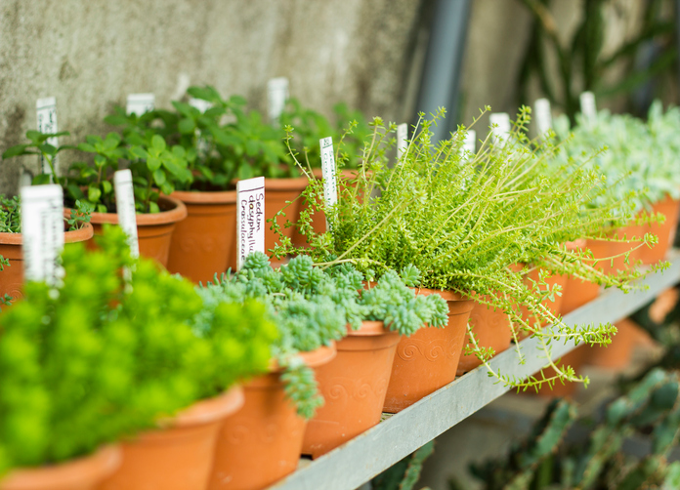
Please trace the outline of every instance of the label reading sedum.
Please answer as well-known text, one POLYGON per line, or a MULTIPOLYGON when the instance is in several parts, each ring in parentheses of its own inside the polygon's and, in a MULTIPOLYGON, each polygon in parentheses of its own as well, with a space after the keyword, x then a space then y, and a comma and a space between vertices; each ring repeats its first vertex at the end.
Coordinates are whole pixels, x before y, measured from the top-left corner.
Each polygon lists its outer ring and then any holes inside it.
POLYGON ((490 124, 492 127, 493 143, 498 146, 503 146, 508 139, 511 129, 509 115, 506 113, 492 113, 490 116, 490 124))
POLYGON ((139 94, 128 94, 127 99, 126 112, 128 115, 135 114, 140 116, 155 109, 155 95, 152 93, 141 93, 139 94))
POLYGON ((400 162, 408 146, 408 126, 406 123, 398 124, 397 131, 397 161, 400 162))
POLYGON ((119 225, 127 235, 131 256, 135 258, 139 257, 139 251, 135 204, 131 171, 128 169, 114 172, 114 182, 117 212, 119 225))
MULTIPOLYGON (((57 133, 56 97, 39 98, 36 103, 37 117, 37 130, 42 133, 57 133)), ((40 167, 42 173, 52 175, 52 170, 46 159, 40 154, 40 167)), ((46 139, 46 143, 56 147, 59 145, 57 136, 46 139)), ((52 163, 56 171, 58 167, 58 156, 55 155, 52 163)))
POLYGON ((268 106, 268 115, 270 122, 278 124, 278 121, 285 107, 286 102, 289 96, 289 82, 287 78, 283 77, 269 79, 267 86, 268 106))
POLYGON ((552 127, 551 105, 549 100, 545 98, 540 98, 535 101, 536 122, 538 135, 541 136, 545 135, 552 127))
POLYGON ((264 177, 258 177, 237 182, 237 264, 237 270, 241 269, 247 256, 254 252, 265 252, 264 240, 265 222, 264 214, 265 210, 265 200, 264 177))
POLYGON ((56 286, 63 277, 63 269, 60 264, 59 260, 64 241, 63 194, 61 186, 52 184, 48 185, 23 187, 20 192, 22 209, 21 217, 22 235, 22 249, 24 261, 24 273, 26 281, 43 281, 52 286, 56 286))

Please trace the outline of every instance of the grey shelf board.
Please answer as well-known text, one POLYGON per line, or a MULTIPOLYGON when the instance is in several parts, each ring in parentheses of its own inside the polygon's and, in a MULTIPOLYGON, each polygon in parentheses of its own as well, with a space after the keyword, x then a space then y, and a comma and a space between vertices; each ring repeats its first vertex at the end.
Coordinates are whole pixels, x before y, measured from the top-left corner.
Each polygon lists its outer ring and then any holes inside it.
MULTIPOLYGON (((387 419, 364 433, 316 460, 302 467, 270 488, 278 490, 353 490, 391 466, 423 445, 476 412, 510 390, 489 376, 485 367, 480 366, 401 412, 387 419)), ((595 300, 565 316, 564 320, 567 325, 585 325, 595 323, 615 322, 624 318, 649 302, 661 292, 680 281, 680 251, 672 250, 667 259, 671 264, 667 270, 650 275, 640 282, 648 286, 647 290, 638 290, 625 294, 618 290, 606 290, 595 300)), ((520 364, 516 348, 511 348, 494 357, 489 364, 497 371, 523 379, 533 374, 546 365, 546 358, 538 351, 539 339, 529 338, 521 342, 525 363, 520 364)), ((565 343, 553 343, 552 359, 560 358, 575 347, 572 341, 565 343)))

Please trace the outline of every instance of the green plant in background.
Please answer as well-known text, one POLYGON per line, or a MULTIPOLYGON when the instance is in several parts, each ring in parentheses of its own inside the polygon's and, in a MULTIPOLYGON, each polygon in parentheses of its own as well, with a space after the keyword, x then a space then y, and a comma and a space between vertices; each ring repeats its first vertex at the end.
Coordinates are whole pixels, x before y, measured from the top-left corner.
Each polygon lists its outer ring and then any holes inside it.
POLYGON ((611 200, 622 200, 631 193, 644 189, 635 200, 636 209, 648 208, 653 204, 669 196, 675 199, 680 198, 680 176, 677 171, 677 165, 680 146, 676 136, 680 130, 680 108, 671 108, 664 114, 661 101, 656 101, 650 108, 647 123, 629 115, 615 115, 606 110, 599 111, 596 118, 590 122, 580 115, 576 116, 577 125, 570 132, 568 120, 565 115, 555 120, 555 131, 559 139, 568 141, 557 160, 562 161, 568 158, 577 158, 581 155, 605 147, 607 151, 601 151, 587 163, 607 177, 607 181, 611 183, 609 192, 594 199, 592 205, 600 206, 611 200))
MULTIPOLYGON (((440 327, 446 323, 448 308, 439 295, 417 296, 394 271, 389 271, 380 278, 375 285, 364 290, 364 275, 349 264, 341 264, 325 270, 313 266, 312 260, 306 256, 296 256, 278 270, 272 269, 267 255, 254 252, 247 257, 242 268, 237 274, 225 276, 206 286, 201 294, 213 295, 241 303, 253 298, 265 301, 281 335, 273 345, 273 352, 284 372, 287 394, 296 404, 301 415, 310 418, 322 401, 317 391, 312 370, 305 366, 297 354, 314 350, 343 338, 348 328, 359 329, 363 320, 383 321, 387 327, 408 336, 425 325, 440 327)), ((416 284, 419 279, 419 270, 409 267, 401 273, 409 284, 416 284)))
MULTIPOLYGON (((626 224, 634 212, 635 192, 596 208, 588 204, 608 192, 606 178, 572 158, 555 166, 554 157, 561 149, 550 141, 536 142, 538 149, 525 137, 530 111, 523 108, 507 142, 495 144, 487 138, 476 155, 464 154, 462 148, 466 132, 463 127, 449 139, 433 146, 429 129, 442 114, 429 121, 421 120, 399 165, 391 166, 386 153, 393 143, 394 124, 386 127, 378 118, 374 123, 374 133, 364 152, 362 167, 353 179, 339 179, 339 203, 329 210, 324 203, 322 184, 312 181, 304 194, 312 206, 303 211, 298 226, 300 233, 306 236, 311 248, 299 249, 283 236, 275 255, 309 253, 320 266, 353 263, 361 270, 375 269, 379 275, 389 269, 400 270, 411 264, 422 270, 422 287, 454 291, 465 296, 476 292, 475 300, 510 313, 516 335, 520 329, 538 337, 548 365, 557 371, 554 377, 520 380, 490 372, 506 384, 525 388, 554 383, 557 379, 588 381, 575 375, 572 368, 560 369, 550 360, 550 341, 556 339, 593 343, 607 343, 614 328, 609 325, 591 325, 581 329, 567 326, 541 303, 560 291, 547 287, 543 278, 535 285, 526 285, 521 275, 510 268, 513 264, 536 264, 555 274, 567 274, 600 284, 630 290, 632 280, 645 274, 637 270, 624 271, 609 277, 592 265, 590 252, 567 250, 564 243, 579 238, 605 238, 608 231, 626 224), (332 233, 316 234, 311 226, 311 216, 320 210, 325 211, 332 233), (519 305, 526 306, 533 320, 522 318, 519 305)), ((491 354, 473 345, 476 354, 486 363, 491 354)), ((652 236, 644 236, 641 246, 654 240, 652 236)))
POLYGON ((649 373, 626 394, 608 404, 601 420, 590 431, 587 442, 565 443, 564 436, 567 430, 576 420, 576 408, 571 402, 559 400, 553 402, 526 440, 513 446, 507 456, 472 465, 472 473, 483 482, 485 490, 540 489, 570 489, 574 488, 595 490, 615 488, 621 490, 656 488, 668 489, 677 488, 680 483, 680 462, 668 463, 667 459, 671 450, 677 442, 680 429, 680 380, 677 373, 657 369, 649 373), (625 439, 637 433, 647 433, 652 446, 648 455, 640 459, 626 458, 621 452, 625 439))
POLYGON ((612 0, 586 0, 580 4, 582 9, 579 24, 571 38, 567 39, 559 32, 557 19, 550 11, 550 0, 521 0, 534 18, 530 39, 520 70, 518 99, 521 104, 529 104, 528 92, 532 75, 536 76, 542 92, 574 122, 579 108, 579 93, 588 90, 592 91, 599 97, 608 97, 630 92, 650 79, 671 68, 677 56, 672 34, 675 30, 675 21, 671 18, 664 19, 660 14, 663 6, 669 6, 665 0, 653 0, 645 3, 645 10, 639 32, 612 53, 606 55, 603 50, 606 33, 605 8, 614 8, 612 0), (641 47, 648 42, 655 42, 660 49, 657 57, 644 69, 634 69, 632 63, 641 47), (618 77, 615 85, 607 86, 607 73, 616 69, 619 63, 627 64, 625 77, 618 77), (549 74, 552 53, 556 54, 558 69, 558 83, 554 82, 549 74))
POLYGON ((99 242, 101 250, 85 253, 83 244, 67 244, 62 257, 65 270, 64 282, 56 290, 43 283, 29 282, 24 287, 25 297, 0 316, 0 475, 15 467, 26 467, 57 463, 90 453, 103 444, 115 441, 156 425, 161 418, 169 417, 197 400, 219 394, 239 379, 263 372, 270 360, 269 347, 276 332, 266 315, 264 305, 253 302, 241 305, 204 302, 189 281, 160 270, 151 260, 131 260, 125 234, 117 227, 107 229, 99 242), (132 271, 129 282, 123 279, 123 268, 132 271))
MULTIPOLYGON (((371 482, 371 486, 372 490, 412 490, 420 477, 424 461, 434 452, 434 440, 429 442, 376 477, 371 482)), ((421 490, 429 490, 427 487, 421 490)))
POLYGON ((361 112, 356 110, 350 111, 345 103, 336 104, 333 108, 334 117, 332 122, 320 113, 305 107, 296 98, 292 98, 287 101, 286 106, 279 120, 282 127, 294 128, 293 137, 291 144, 293 151, 311 167, 320 169, 321 163, 319 140, 331 136, 336 145, 342 140, 342 153, 336 160, 342 158, 343 162, 341 166, 350 169, 355 169, 359 167, 365 139, 373 132, 365 117, 361 112))
POLYGON ((2 156, 5 159, 27 155, 38 155, 47 162, 52 174, 41 173, 33 177, 32 185, 48 184, 53 182, 60 185, 65 186, 65 179, 59 176, 54 164, 54 160, 58 153, 74 147, 67 145, 61 145, 56 147, 47 142, 48 139, 63 136, 68 136, 71 134, 66 131, 55 133, 43 133, 34 130, 30 130, 25 133, 29 143, 21 144, 11 147, 4 152, 2 156))

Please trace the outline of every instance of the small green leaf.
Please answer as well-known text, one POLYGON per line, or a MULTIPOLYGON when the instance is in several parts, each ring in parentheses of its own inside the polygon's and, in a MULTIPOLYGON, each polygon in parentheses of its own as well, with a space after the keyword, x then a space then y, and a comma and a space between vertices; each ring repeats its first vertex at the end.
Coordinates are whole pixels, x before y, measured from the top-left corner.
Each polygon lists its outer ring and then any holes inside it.
POLYGON ((100 155, 95 155, 94 160, 95 165, 99 168, 103 167, 107 162, 107 160, 104 156, 100 155))
POLYGON ((42 174, 35 176, 32 181, 32 185, 44 185, 52 183, 51 176, 50 174, 42 174))
POLYGON ((251 167, 247 165, 241 165, 238 170, 237 174, 239 179, 242 180, 250 179, 250 178, 254 177, 254 173, 251 167))
POLYGON ((88 189, 88 200, 93 203, 97 203, 99 200, 101 196, 101 191, 98 187, 90 186, 88 189))
POLYGON ((160 209, 157 203, 155 202, 150 202, 149 205, 149 212, 153 214, 154 213, 159 213, 160 211, 160 209))
POLYGON ((156 184, 156 185, 161 186, 166 182, 166 176, 164 171, 160 169, 158 169, 153 172, 153 177, 156 184))
POLYGON ((102 189, 104 194, 108 194, 112 192, 113 188, 112 183, 107 180, 105 180, 101 182, 102 189))
POLYGON ((159 151, 162 151, 166 149, 166 143, 164 139, 159 135, 154 135, 152 138, 151 142, 151 146, 155 149, 159 151))
POLYGON ((181 134, 189 134, 193 133, 196 127, 194 120, 187 118, 183 118, 185 119, 180 120, 178 124, 178 128, 181 134))
POLYGON ((80 143, 77 147, 79 150, 91 153, 95 153, 98 151, 91 144, 85 143, 80 143))
POLYGON ((149 157, 146 162, 147 167, 149 171, 153 172, 160 168, 161 166, 161 161, 156 157, 149 156, 149 157))
POLYGON ((4 158, 11 158, 17 156, 29 154, 26 150, 30 145, 16 145, 11 147, 4 152, 2 156, 4 158))

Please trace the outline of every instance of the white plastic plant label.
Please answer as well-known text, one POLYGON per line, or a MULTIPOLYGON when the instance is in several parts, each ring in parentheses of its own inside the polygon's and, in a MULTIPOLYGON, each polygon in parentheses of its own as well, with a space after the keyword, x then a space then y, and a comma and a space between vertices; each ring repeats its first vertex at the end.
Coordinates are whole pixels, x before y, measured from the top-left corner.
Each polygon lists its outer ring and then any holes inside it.
POLYGON ((155 95, 152 93, 140 93, 138 94, 130 94, 127 96, 126 113, 129 115, 135 114, 140 116, 155 109, 155 95))
POLYGON ((469 154, 473 157, 476 153, 476 131, 473 129, 468 129, 463 141, 462 150, 463 154, 469 154))
POLYGON ((490 116, 490 120, 493 142, 496 146, 503 146, 508 139, 511 129, 509 115, 506 113, 492 113, 490 116))
POLYGON ((552 127, 552 122, 551 105, 549 100, 545 98, 540 98, 535 101, 535 117, 538 134, 541 136, 545 135, 552 127))
MULTIPOLYGON (((337 187, 336 168, 333 151, 333 144, 332 137, 328 137, 320 140, 322 172, 324 191, 324 198, 326 206, 330 208, 336 205, 338 200, 337 193, 337 187)), ((327 229, 330 229, 327 222, 327 229)))
POLYGON ((264 177, 258 177, 237 182, 237 201, 238 205, 237 212, 237 270, 241 269, 247 256, 254 252, 265 252, 264 238, 265 226, 265 200, 264 177))
POLYGON ((597 111, 595 97, 593 92, 588 91, 580 93, 580 104, 581 112, 586 121, 590 122, 595 120, 597 116, 597 111))
POLYGON ((23 187, 20 192, 22 211, 21 216, 22 238, 22 249, 24 260, 24 273, 26 281, 43 281, 52 286, 56 286, 63 277, 64 271, 60 264, 60 254, 64 245, 63 191, 60 185, 50 184, 46 185, 23 187))
POLYGON ((212 103, 203 99, 193 98, 193 97, 188 100, 189 105, 199 110, 199 112, 204 113, 209 109, 212 107, 212 103))
MULTIPOLYGON (((39 98, 36 103, 37 117, 37 130, 42 133, 57 133, 56 97, 39 98)), ((40 159, 41 173, 51 175, 53 170, 41 154, 40 159)), ((47 138, 46 143, 56 147, 59 143, 57 137, 47 138)), ((55 156, 52 163, 56 171, 58 167, 58 157, 55 156)))
POLYGON ((267 86, 268 108, 268 115, 270 123, 278 123, 280 116, 283 112, 287 100, 289 96, 289 80, 285 77, 277 77, 269 80, 267 86))
POLYGON ((408 145, 408 126, 406 123, 398 124, 397 131, 397 161, 400 162, 407 149, 408 145))
POLYGON ((133 258, 139 257, 139 251, 136 216, 136 211, 131 171, 128 169, 114 172, 114 183, 117 213, 119 226, 121 227, 127 236, 130 253, 133 258))

